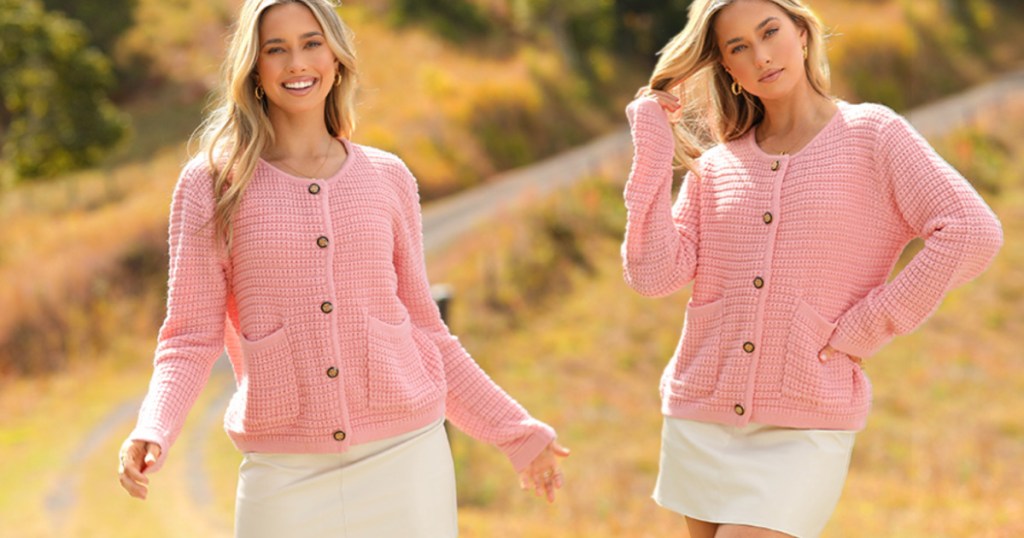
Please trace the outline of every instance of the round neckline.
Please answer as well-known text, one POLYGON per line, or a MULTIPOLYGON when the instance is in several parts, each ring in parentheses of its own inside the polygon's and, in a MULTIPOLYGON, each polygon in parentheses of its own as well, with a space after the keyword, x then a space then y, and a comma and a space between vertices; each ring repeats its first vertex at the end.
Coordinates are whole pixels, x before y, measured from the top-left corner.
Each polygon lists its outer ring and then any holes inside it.
POLYGON ((768 159, 790 159, 798 156, 805 151, 818 143, 826 133, 833 129, 842 115, 847 103, 841 100, 836 101, 837 108, 826 124, 800 149, 793 153, 787 153, 775 154, 766 152, 756 141, 756 126, 751 128, 745 136, 746 142, 758 156, 768 159))
POLYGON ((353 159, 352 144, 348 139, 342 138, 334 139, 342 144, 346 153, 346 158, 338 169, 331 174, 320 178, 312 178, 297 176, 282 169, 272 164, 263 158, 259 157, 259 163, 270 169, 277 174, 289 180, 305 183, 321 183, 328 182, 341 176, 348 168, 353 159))

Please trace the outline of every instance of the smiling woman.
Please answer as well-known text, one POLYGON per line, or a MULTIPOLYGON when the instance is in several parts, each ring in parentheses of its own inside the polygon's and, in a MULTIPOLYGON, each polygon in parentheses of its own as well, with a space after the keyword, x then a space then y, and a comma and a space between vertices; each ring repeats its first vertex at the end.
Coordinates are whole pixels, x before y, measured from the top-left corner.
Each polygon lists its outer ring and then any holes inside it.
POLYGON ((236 535, 243 537, 450 537, 458 534, 452 459, 442 424, 445 417, 474 437, 499 447, 519 472, 521 485, 552 501, 562 482, 558 459, 568 455, 549 426, 534 419, 484 373, 446 327, 430 294, 423 258, 421 216, 415 179, 397 156, 349 141, 354 124, 353 98, 357 74, 351 35, 331 3, 324 0, 247 0, 225 62, 222 101, 200 129, 201 154, 186 165, 175 189, 170 218, 170 266, 166 317, 158 339, 152 380, 135 428, 121 447, 119 475, 122 486, 134 497, 145 499, 151 474, 161 468, 217 358, 226 347, 238 384, 225 416, 225 429, 243 456, 236 499, 236 535))

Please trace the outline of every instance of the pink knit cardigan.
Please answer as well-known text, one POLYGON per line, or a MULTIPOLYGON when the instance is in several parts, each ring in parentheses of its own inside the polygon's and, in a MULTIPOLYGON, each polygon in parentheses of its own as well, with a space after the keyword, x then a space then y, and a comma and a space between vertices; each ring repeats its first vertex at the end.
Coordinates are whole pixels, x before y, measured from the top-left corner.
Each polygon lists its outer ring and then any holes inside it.
POLYGON ((998 219, 965 179, 937 155, 906 121, 883 105, 839 103, 839 111, 808 145, 793 155, 768 155, 757 146, 752 130, 741 138, 712 148, 698 159, 699 178, 688 173, 674 206, 671 199, 674 138, 665 114, 655 101, 641 97, 627 107, 636 152, 625 193, 628 221, 622 252, 626 282, 643 295, 664 296, 694 281, 680 342, 661 379, 662 410, 667 416, 736 425, 753 422, 787 427, 854 430, 863 428, 871 403, 871 386, 862 369, 847 356, 871 356, 894 336, 913 330, 935 311, 946 292, 983 272, 1003 243, 998 219), (905 245, 920 236, 925 246, 893 280, 886 282, 905 245), (818 354, 828 343, 840 352, 822 362, 818 354))
POLYGON ((131 438, 158 443, 163 449, 159 468, 215 363, 226 346, 238 386, 225 415, 225 428, 238 450, 286 453, 338 453, 354 445, 393 436, 428 425, 446 415, 458 427, 478 439, 497 445, 521 471, 555 438, 552 428, 535 420, 484 373, 446 328, 430 295, 424 263, 417 183, 404 164, 392 154, 343 141, 349 158, 334 176, 321 181, 292 177, 261 160, 235 217, 233 247, 228 257, 214 239, 212 179, 204 160, 196 158, 184 168, 173 197, 170 221, 170 272, 166 319, 159 334, 153 377, 131 438))

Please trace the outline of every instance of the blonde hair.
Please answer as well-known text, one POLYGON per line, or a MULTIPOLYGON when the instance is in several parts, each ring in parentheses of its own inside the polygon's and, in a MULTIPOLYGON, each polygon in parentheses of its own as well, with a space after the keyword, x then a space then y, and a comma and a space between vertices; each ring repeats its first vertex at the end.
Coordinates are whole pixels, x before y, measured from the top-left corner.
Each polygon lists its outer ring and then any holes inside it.
POLYGON ((222 86, 210 112, 192 137, 198 138, 199 152, 205 153, 214 177, 215 212, 214 219, 216 236, 230 249, 232 234, 232 220, 261 155, 274 141, 274 132, 268 116, 266 99, 256 99, 256 68, 259 51, 259 26, 264 14, 270 7, 294 3, 303 5, 311 11, 323 30, 327 44, 340 64, 341 83, 332 87, 326 99, 324 119, 329 132, 333 137, 349 138, 355 127, 354 101, 357 84, 356 60, 351 30, 344 24, 335 10, 337 5, 330 0, 246 0, 242 7, 222 68, 222 86))
MULTIPOLYGON (((660 56, 649 82, 652 89, 675 90, 683 102, 682 121, 674 126, 676 141, 676 164, 698 174, 695 161, 712 141, 723 142, 740 138, 764 118, 764 109, 760 99, 744 91, 738 96, 731 92, 732 79, 721 63, 722 57, 714 32, 714 24, 718 13, 738 0, 694 0, 690 7, 688 21, 684 29, 659 52, 660 56)), ((799 0, 764 0, 779 6, 798 27, 806 31, 808 55, 804 65, 812 89, 827 98, 830 90, 830 76, 824 41, 826 37, 822 23, 812 11, 799 0)))

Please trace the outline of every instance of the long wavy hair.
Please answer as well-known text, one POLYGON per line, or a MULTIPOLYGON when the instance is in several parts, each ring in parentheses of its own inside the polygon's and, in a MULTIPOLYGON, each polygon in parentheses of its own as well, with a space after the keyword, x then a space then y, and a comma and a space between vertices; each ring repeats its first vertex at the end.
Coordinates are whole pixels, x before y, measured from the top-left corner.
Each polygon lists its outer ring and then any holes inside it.
POLYGON ((214 179, 215 212, 214 221, 216 235, 230 250, 233 218, 263 152, 273 144, 275 134, 269 118, 266 99, 256 99, 256 68, 259 51, 259 26, 265 12, 272 7, 292 3, 302 4, 310 10, 322 28, 327 44, 339 63, 342 84, 332 87, 326 99, 324 120, 330 134, 337 138, 349 138, 355 127, 354 101, 357 84, 356 61, 352 33, 336 12, 338 5, 330 0, 246 0, 241 9, 222 68, 220 90, 208 114, 193 136, 193 140, 198 139, 199 152, 205 154, 214 179))
MULTIPOLYGON (((659 53, 659 59, 649 81, 650 86, 654 89, 674 91, 680 98, 683 106, 679 122, 674 127, 676 142, 675 162, 677 166, 686 168, 699 175, 694 162, 711 143, 730 141, 741 137, 764 119, 764 108, 760 99, 744 91, 735 96, 730 89, 733 80, 722 64, 722 57, 714 31, 715 20, 722 10, 738 0, 696 0, 690 5, 688 23, 659 53)), ((829 97, 830 85, 830 72, 825 49, 825 32, 821 20, 800 0, 763 0, 771 2, 781 8, 799 28, 806 31, 808 55, 804 63, 808 79, 813 89, 822 96, 829 97)))

